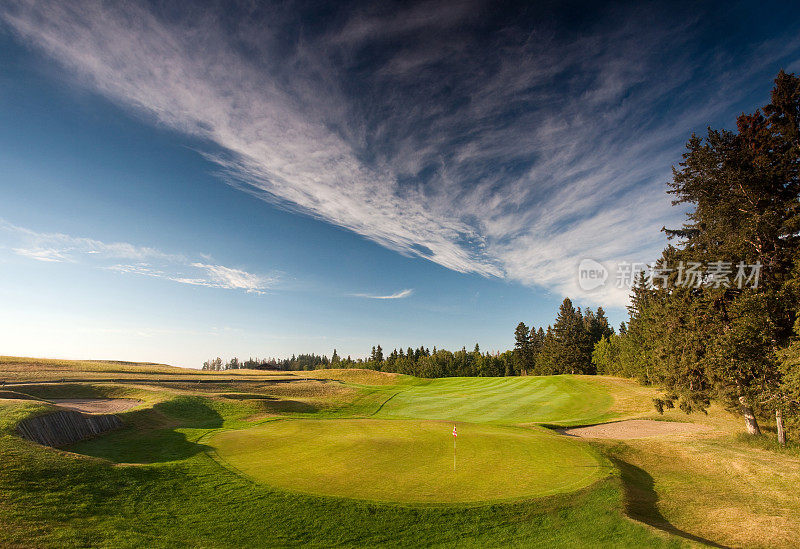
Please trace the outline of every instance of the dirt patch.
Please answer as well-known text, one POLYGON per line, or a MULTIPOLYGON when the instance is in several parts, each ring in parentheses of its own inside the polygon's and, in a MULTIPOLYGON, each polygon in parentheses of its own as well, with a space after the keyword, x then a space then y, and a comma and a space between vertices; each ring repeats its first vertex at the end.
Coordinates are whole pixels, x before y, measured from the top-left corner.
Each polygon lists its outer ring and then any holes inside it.
POLYGON ((131 399, 52 399, 50 402, 60 407, 86 413, 107 414, 117 413, 126 411, 140 404, 141 400, 131 399))
POLYGON ((591 426, 561 429, 556 430, 561 434, 575 437, 605 439, 633 439, 673 435, 683 435, 705 433, 712 431, 710 427, 704 425, 688 423, 646 420, 625 420, 616 422, 606 423, 591 426))

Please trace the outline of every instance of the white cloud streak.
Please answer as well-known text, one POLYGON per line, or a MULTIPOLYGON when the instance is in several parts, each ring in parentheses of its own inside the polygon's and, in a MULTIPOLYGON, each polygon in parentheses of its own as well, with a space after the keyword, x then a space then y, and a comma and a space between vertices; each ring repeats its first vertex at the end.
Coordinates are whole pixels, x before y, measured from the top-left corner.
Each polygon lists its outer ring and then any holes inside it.
POLYGON ((414 293, 414 289, 404 289, 395 293, 387 295, 378 295, 361 293, 351 294, 354 297, 367 298, 372 299, 383 300, 387 300, 402 299, 410 296, 414 293))
MULTIPOLYGON (((289 45, 276 38, 290 17, 275 6, 268 21, 240 21, 234 30, 221 28, 211 13, 189 12, 167 20, 136 3, 20 1, 7 2, 0 17, 18 36, 60 62, 88 86, 166 126, 215 144, 222 152, 206 152, 231 183, 266 200, 351 230, 401 254, 421 256, 452 270, 505 278, 606 305, 625 305, 627 294, 613 289, 584 295, 577 286, 577 263, 586 256, 603 262, 654 260, 665 243, 658 229, 678 223, 678 214, 663 195, 663 186, 689 132, 732 108, 738 99, 753 91, 752 76, 764 73, 764 86, 777 59, 797 52, 798 40, 775 39, 737 65, 717 52, 694 56, 684 42, 693 22, 656 27, 651 13, 606 13, 592 30, 566 40, 546 28, 510 29, 481 50, 455 30, 480 19, 480 5, 457 10, 416 7, 401 15, 357 12, 320 34, 301 34, 289 45), (372 51, 388 51, 366 74, 358 74, 359 60, 372 51), (386 49, 386 42, 400 37, 404 46, 386 49), (697 77, 712 64, 717 71, 697 77)), ((248 291, 255 283, 242 274, 196 265, 209 283, 232 285, 248 291)), ((43 261, 62 260, 45 248, 34 248, 27 255, 43 261)))
POLYGON ((16 255, 43 262, 76 263, 120 273, 162 279, 184 284, 234 290, 242 290, 248 293, 262 294, 277 283, 277 277, 259 275, 221 265, 194 261, 181 254, 169 254, 150 247, 144 247, 122 242, 108 243, 93 239, 73 236, 60 233, 44 233, 17 226, 0 219, 0 250, 5 249, 16 255))

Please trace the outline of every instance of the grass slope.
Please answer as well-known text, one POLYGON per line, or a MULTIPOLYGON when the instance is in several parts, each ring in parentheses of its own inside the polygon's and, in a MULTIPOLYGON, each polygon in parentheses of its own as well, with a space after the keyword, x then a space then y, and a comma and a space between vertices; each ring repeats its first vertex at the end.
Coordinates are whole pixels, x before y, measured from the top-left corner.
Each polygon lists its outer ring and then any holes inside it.
POLYGON ((468 423, 460 424, 457 442, 457 463, 454 469, 452 423, 414 420, 407 421, 355 419, 351 420, 291 420, 273 421, 255 428, 221 432, 208 441, 222 461, 249 477, 275 487, 315 494, 398 502, 437 503, 469 502, 537 497, 576 490, 593 483, 607 473, 590 447, 580 441, 556 435, 545 429, 512 428, 468 423))
POLYGON ((445 378, 426 380, 416 380, 414 384, 406 387, 399 387, 397 393, 388 400, 377 413, 375 417, 428 419, 488 423, 514 424, 519 423, 547 423, 567 425, 600 421, 614 416, 611 410, 614 399, 606 388, 590 381, 573 376, 549 376, 545 377, 474 378, 445 378))
POLYGON ((327 497, 316 497, 276 490, 252 482, 220 466, 205 451, 204 436, 219 429, 244 427, 249 410, 239 408, 240 402, 219 403, 213 399, 179 397, 162 403, 158 410, 131 412, 138 429, 111 434, 85 443, 76 448, 89 453, 94 448, 114 449, 118 457, 128 455, 153 456, 149 465, 117 466, 105 460, 86 458, 21 441, 8 431, 15 422, 38 409, 38 403, 0 400, 0 523, 0 546, 78 547, 95 546, 132 547, 273 547, 299 546, 395 547, 422 546, 449 547, 479 546, 570 547, 681 547, 680 540, 669 540, 627 519, 622 512, 623 489, 616 473, 583 491, 508 504, 432 507, 410 507, 327 497))
MULTIPOLYGON (((347 423, 353 421, 426 425, 459 414, 473 424, 459 424, 460 446, 469 429, 487 429, 487 436, 532 422, 584 424, 611 418, 652 416, 652 390, 615 378, 574 376, 540 379, 424 380, 354 370, 292 373, 288 384, 261 373, 238 372, 213 383, 195 383, 215 374, 189 373, 181 383, 157 381, 179 377, 177 373, 155 373, 148 383, 16 385, 8 390, 42 398, 108 396, 135 397, 146 404, 121 415, 128 427, 69 448, 77 454, 42 447, 21 440, 11 431, 17 421, 50 408, 37 400, 0 400, 0 546, 67 547, 104 546, 124 547, 405 546, 462 547, 672 547, 697 546, 796 547, 800 501, 794 488, 800 480, 798 453, 753 447, 762 441, 742 441, 733 434, 742 430, 741 421, 712 406, 709 416, 667 411, 665 419, 701 422, 715 427, 715 434, 702 438, 681 437, 588 444, 610 464, 609 475, 578 491, 537 498, 478 504, 404 505, 307 494, 273 488, 222 466, 212 457, 215 438, 228 432, 255 433, 272 421, 302 423, 299 419, 347 423)), ((61 378, 58 368, 71 368, 70 379, 92 378, 76 364, 44 364, 38 372, 35 360, 15 361, 16 366, 0 365, 20 379, 50 381, 61 378)), ((513 478, 523 483, 536 473, 536 465, 517 465, 513 478)), ((139 379, 147 366, 121 365, 139 379)), ((115 363, 103 363, 95 367, 116 369, 115 363)))

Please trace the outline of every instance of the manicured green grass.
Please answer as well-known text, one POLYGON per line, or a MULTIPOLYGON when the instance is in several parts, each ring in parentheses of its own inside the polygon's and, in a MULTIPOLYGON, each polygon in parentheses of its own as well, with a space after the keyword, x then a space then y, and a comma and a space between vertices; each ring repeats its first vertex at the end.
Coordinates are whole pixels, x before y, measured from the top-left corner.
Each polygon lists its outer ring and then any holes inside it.
POLYGON ((601 421, 615 415, 610 412, 613 402, 610 392, 601 385, 573 376, 547 376, 541 377, 478 378, 444 378, 428 380, 417 380, 411 385, 399 385, 395 394, 376 412, 376 417, 448 420, 472 422, 512 424, 521 423, 546 423, 568 425, 601 421))
POLYGON ((351 419, 347 420, 287 420, 273 421, 254 428, 219 433, 207 441, 223 462, 253 479, 274 487, 320 495, 339 496, 380 501, 428 503, 448 503, 514 499, 549 495, 577 490, 591 484, 608 473, 608 466, 602 467, 596 454, 584 442, 559 436, 545 429, 513 428, 460 422, 454 462, 453 423, 432 421, 351 419))
MULTIPOLYGON (((11 430, 18 420, 49 410, 47 403, 0 399, 0 546, 71 547, 284 547, 288 546, 405 547, 677 547, 721 544, 748 547, 791 546, 800 508, 793 488, 800 479, 800 463, 792 452, 778 453, 732 437, 742 421, 713 408, 709 416, 689 417, 718 429, 706 439, 673 438, 586 444, 542 431, 533 422, 573 425, 652 414, 652 390, 610 377, 568 376, 540 378, 426 380, 356 371, 328 371, 298 375, 311 381, 284 383, 78 384, 16 386, 14 390, 45 397, 139 397, 145 404, 121 415, 127 426, 122 430, 71 446, 68 453, 21 441, 11 430), (579 467, 580 459, 564 469, 564 479, 576 480, 587 468, 599 474, 599 480, 566 493, 499 501, 490 497, 492 490, 506 494, 541 485, 572 450, 589 448, 590 466, 579 467), (286 490, 278 481, 254 482, 250 476, 220 463, 212 446, 227 437, 237 438, 242 455, 284 453, 272 471, 289 476, 286 490), (433 475, 425 467, 452 468, 452 418, 459 419, 458 465, 468 458, 469 441, 478 441, 460 484, 451 481, 450 500, 413 498, 433 475), (397 492, 413 503, 381 502, 379 495, 349 494, 370 500, 327 496, 301 484, 311 474, 333 474, 338 493, 369 485, 368 476, 383 484, 412 479, 397 492), (369 425, 368 431, 342 445, 340 430, 327 434, 306 428, 310 425, 355 431, 369 425), (305 426, 298 435, 260 437, 271 429, 305 426), (469 503, 459 490, 477 490, 482 480, 484 503, 469 503), (549 445, 557 440, 570 445, 568 450, 549 445), (418 456, 422 439, 430 441, 418 456)), ((664 417, 684 420, 671 410, 664 417)))
MULTIPOLYGON (((102 460, 84 458, 25 442, 6 432, 0 434, 0 546, 75 547, 277 547, 300 546, 333 547, 465 547, 681 547, 681 541, 658 535, 623 516, 622 486, 616 473, 584 490, 568 494, 504 504, 468 506, 405 506, 327 497, 317 497, 277 490, 255 483, 222 467, 201 449, 179 459, 139 466, 116 466, 102 460)), ((210 412, 208 399, 184 399, 159 411, 167 420, 193 427, 175 427, 185 435, 179 440, 156 435, 162 430, 142 428, 139 437, 118 438, 120 453, 137 445, 139 453, 156 452, 178 456, 186 444, 195 444, 204 434, 215 430, 221 419, 210 412)), ((38 405, 0 402, 0 418, 20 418, 38 405)), ((225 425, 240 426, 244 412, 228 418, 232 410, 226 406, 215 409, 225 425)), ((106 438, 102 437, 82 444, 86 451, 106 438)))

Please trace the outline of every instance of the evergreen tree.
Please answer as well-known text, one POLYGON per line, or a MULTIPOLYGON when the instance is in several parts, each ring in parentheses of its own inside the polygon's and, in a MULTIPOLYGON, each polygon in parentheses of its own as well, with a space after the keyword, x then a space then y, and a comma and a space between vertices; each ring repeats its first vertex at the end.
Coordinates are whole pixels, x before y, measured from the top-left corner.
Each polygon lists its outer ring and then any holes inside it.
POLYGON ((587 309, 584 318, 584 325, 590 339, 592 346, 598 343, 604 337, 608 337, 614 332, 608 321, 608 320, 602 307, 598 307, 597 311, 593 313, 591 309, 587 309))
POLYGON ((759 433, 756 416, 780 411, 789 398, 784 377, 790 374, 780 359, 782 348, 787 347, 799 309, 793 271, 800 253, 800 78, 782 72, 777 76, 769 105, 751 115, 741 115, 737 121, 737 132, 710 129, 705 139, 692 135, 679 168, 674 170, 669 192, 676 197, 675 203, 687 205, 691 209, 682 228, 665 231, 676 243, 665 250, 660 263, 673 266, 697 263, 705 266, 700 282, 690 287, 679 284, 682 271, 672 274, 671 289, 634 289, 626 340, 636 348, 633 361, 646 364, 646 378, 665 387, 667 394, 656 402, 657 408, 677 402, 685 412, 704 408, 712 397, 743 412, 748 432, 759 433), (740 288, 710 266, 721 263, 762 266, 757 287, 740 288))
POLYGON ((516 373, 523 374, 527 374, 533 370, 533 354, 531 345, 529 329, 523 322, 519 322, 515 331, 515 346, 514 350, 516 363, 516 373))
POLYGON ((566 297, 560 307, 558 315, 552 329, 552 337, 550 341, 544 341, 550 345, 543 345, 542 351, 549 354, 547 361, 552 373, 569 373, 574 374, 593 373, 593 366, 591 362, 592 342, 586 329, 583 316, 580 310, 574 308, 570 299, 566 297))
POLYGON ((551 375, 563 373, 560 368, 559 363, 560 352, 558 343, 555 337, 552 326, 548 326, 544 335, 540 351, 537 357, 536 366, 538 375, 551 375))

